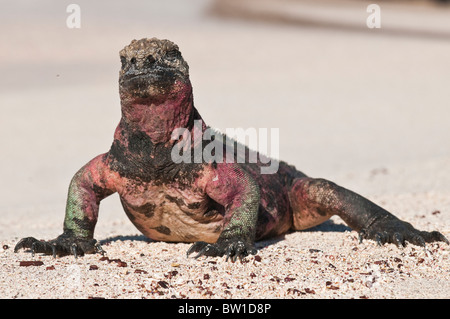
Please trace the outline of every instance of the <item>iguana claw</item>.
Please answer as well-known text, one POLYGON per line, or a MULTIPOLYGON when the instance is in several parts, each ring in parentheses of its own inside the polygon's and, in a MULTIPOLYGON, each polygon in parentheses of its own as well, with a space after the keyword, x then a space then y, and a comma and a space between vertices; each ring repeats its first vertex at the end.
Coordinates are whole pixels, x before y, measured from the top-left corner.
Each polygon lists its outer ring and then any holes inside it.
POLYGON ((195 243, 189 248, 187 252, 187 256, 195 252, 199 253, 193 257, 197 258, 201 256, 207 256, 218 257, 226 255, 226 262, 229 258, 234 263, 237 259, 237 258, 241 259, 245 257, 249 254, 255 254, 256 250, 251 244, 247 244, 240 240, 223 240, 216 243, 211 244, 201 241, 195 243))
POLYGON ((435 231, 430 232, 424 231, 420 231, 415 228, 409 223, 403 221, 393 216, 388 216, 375 221, 370 226, 363 229, 359 232, 359 239, 361 243, 363 239, 374 239, 379 246, 383 245, 386 243, 393 243, 400 247, 404 247, 407 241, 418 246, 426 247, 426 243, 440 241, 450 244, 448 240, 442 233, 435 231))
POLYGON ((13 252, 17 252, 22 248, 30 248, 33 257, 35 253, 41 253, 55 257, 57 255, 61 256, 68 255, 74 255, 76 259, 77 256, 92 253, 101 253, 102 255, 105 253, 96 239, 84 239, 70 236, 63 234, 53 240, 47 241, 40 241, 33 237, 22 238, 16 245, 13 252))

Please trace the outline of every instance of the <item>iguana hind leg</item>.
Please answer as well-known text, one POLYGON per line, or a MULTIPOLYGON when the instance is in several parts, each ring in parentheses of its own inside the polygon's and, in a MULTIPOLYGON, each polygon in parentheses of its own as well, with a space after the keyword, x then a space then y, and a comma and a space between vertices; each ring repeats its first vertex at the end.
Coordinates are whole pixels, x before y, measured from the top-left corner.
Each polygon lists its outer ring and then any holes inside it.
POLYGON ((360 236, 360 240, 365 239, 370 239, 375 240, 378 244, 393 243, 399 246, 404 246, 407 241, 416 245, 425 246, 426 242, 444 241, 448 244, 448 240, 440 233, 436 231, 429 232, 416 230, 411 224, 399 219, 384 209, 367 199, 328 180, 303 177, 295 180, 289 193, 289 197, 293 212, 293 225, 294 229, 299 230, 309 228, 324 222, 332 216, 337 215, 343 219, 347 225, 358 232, 360 236))

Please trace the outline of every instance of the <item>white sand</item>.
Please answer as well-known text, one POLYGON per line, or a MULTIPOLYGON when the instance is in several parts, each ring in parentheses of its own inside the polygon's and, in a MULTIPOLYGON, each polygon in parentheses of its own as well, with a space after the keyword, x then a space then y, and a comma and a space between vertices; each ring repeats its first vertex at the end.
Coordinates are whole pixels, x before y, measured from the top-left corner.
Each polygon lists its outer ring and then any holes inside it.
MULTIPOLYGON (((358 245, 357 235, 336 218, 310 231, 299 232, 257 244, 259 258, 248 257, 244 263, 227 263, 221 258, 187 259, 184 253, 190 245, 153 242, 145 239, 126 218, 115 194, 102 203, 95 237, 103 242, 108 258, 122 261, 100 261, 101 255, 89 255, 76 259, 70 256, 56 259, 26 252, 12 253, 18 238, 29 236, 50 240, 61 233, 68 184, 75 171, 97 154, 107 151, 120 116, 120 107, 117 89, 118 51, 133 38, 157 36, 177 42, 190 66, 196 105, 205 120, 213 127, 280 127, 280 156, 311 176, 327 178, 364 195, 423 230, 439 230, 450 239, 450 175, 449 120, 450 46, 449 10, 445 8, 394 6, 383 7, 382 32, 373 33, 358 25, 356 17, 334 16, 332 26, 327 25, 327 16, 316 16, 318 2, 284 1, 276 8, 281 15, 290 7, 300 21, 309 11, 317 23, 289 25, 242 19, 225 19, 207 14, 211 1, 169 1, 142 7, 141 2, 129 1, 123 5, 77 1, 82 9, 82 29, 70 30, 65 27, 65 6, 53 1, 40 1, 36 8, 24 1, 16 1, 0 13, 1 28, 10 31, 2 34, 0 101, 2 113, 0 124, 1 165, 0 170, 0 298, 248 298, 450 298, 449 246, 441 243, 428 245, 428 251, 410 245, 401 250, 391 244, 379 248, 371 240, 358 245), (43 261, 41 266, 20 266, 20 261, 43 261), (336 27, 345 20, 350 26, 336 27)), ((365 11, 366 2, 345 2, 349 12, 365 11)), ((257 10, 270 10, 273 3, 266 1, 257 10)))

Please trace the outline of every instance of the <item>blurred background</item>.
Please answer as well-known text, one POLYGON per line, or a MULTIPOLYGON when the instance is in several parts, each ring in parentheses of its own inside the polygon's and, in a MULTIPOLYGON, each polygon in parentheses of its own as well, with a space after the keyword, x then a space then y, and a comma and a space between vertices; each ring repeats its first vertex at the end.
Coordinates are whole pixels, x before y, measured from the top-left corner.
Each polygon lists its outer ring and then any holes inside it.
MULTIPOLYGON (((1 147, 0 160, 0 233, 4 236, 23 236, 19 228, 33 217, 36 233, 53 236, 62 223, 68 185, 74 173, 94 156, 108 151, 120 116, 120 105, 118 93, 119 50, 132 40, 147 37, 167 38, 177 43, 189 64, 196 106, 209 126, 223 130, 228 127, 280 128, 280 157, 310 176, 328 178, 367 195, 382 193, 450 188, 449 178, 450 148, 450 7, 440 1, 376 1, 381 9, 381 29, 367 28, 368 6, 373 1, 327 0, 239 0, 94 1, 76 1, 80 8, 80 28, 67 28, 66 20, 70 14, 66 10, 71 1, 18 1, 2 3, 0 14, 0 143, 1 147), (391 177, 389 184, 385 180, 393 170, 406 179, 391 177), (378 186, 366 185, 375 178, 378 186)), ((124 217, 117 197, 102 203, 103 214, 120 223, 124 217)))

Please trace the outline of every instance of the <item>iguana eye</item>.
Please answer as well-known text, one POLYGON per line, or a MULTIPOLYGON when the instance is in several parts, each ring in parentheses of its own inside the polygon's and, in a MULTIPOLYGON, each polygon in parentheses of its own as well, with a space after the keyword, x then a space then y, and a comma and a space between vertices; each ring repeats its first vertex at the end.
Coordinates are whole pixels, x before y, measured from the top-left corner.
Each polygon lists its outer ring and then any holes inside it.
POLYGON ((126 58, 124 56, 120 56, 121 63, 121 67, 124 68, 126 64, 126 58))
POLYGON ((166 58, 170 60, 174 60, 180 57, 180 52, 178 50, 174 49, 171 50, 166 53, 166 58))

